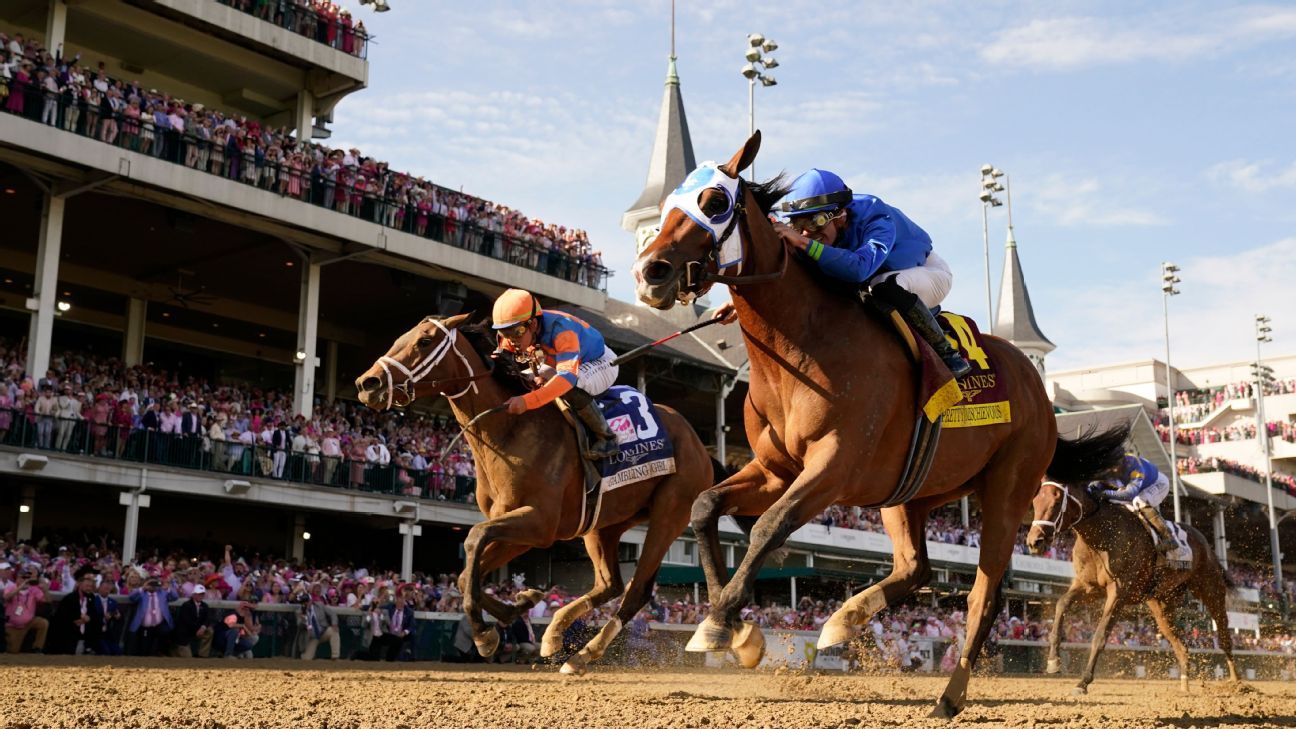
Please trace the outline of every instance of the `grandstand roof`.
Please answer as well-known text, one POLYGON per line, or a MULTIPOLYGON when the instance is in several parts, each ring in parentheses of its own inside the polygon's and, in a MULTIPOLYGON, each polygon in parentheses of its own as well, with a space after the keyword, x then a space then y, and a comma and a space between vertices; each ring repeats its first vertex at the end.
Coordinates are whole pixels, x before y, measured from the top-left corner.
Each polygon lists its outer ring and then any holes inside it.
POLYGON ((993 330, 994 334, 1006 339, 1019 347, 1029 347, 1049 352, 1057 347, 1041 331, 1036 321, 1018 254, 1013 229, 1008 226, 1004 267, 999 295, 998 308, 993 330))
MULTIPOLYGON (((696 162, 684 108, 676 66, 676 58, 672 55, 669 62, 664 94, 651 156, 646 184, 639 198, 627 209, 627 213, 649 208, 658 208, 667 195, 677 187, 696 166, 696 162)), ((628 226, 624 218, 622 226, 633 231, 633 225, 628 226)))
MULTIPOLYGON (((612 348, 620 353, 667 336, 681 329, 680 325, 664 318, 651 309, 609 297, 604 311, 598 312, 580 307, 561 307, 583 319, 602 332, 612 348)), ((733 374, 746 359, 746 353, 741 347, 742 339, 737 324, 707 328, 694 334, 679 337, 656 348, 654 352, 657 357, 672 357, 703 368, 733 374), (717 338, 724 339, 729 347, 721 351, 714 343, 717 338), (734 331, 716 333, 717 329, 734 331)))

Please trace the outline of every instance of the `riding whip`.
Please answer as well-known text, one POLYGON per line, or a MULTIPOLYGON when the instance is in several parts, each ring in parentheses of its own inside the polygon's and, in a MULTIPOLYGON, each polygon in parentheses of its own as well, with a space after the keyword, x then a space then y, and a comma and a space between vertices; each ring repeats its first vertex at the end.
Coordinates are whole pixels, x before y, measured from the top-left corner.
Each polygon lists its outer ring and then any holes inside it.
POLYGON ((507 402, 500 405, 490 408, 480 413, 474 417, 463 426, 461 430, 443 450, 440 456, 440 460, 444 461, 446 457, 464 434, 477 422, 485 416, 498 412, 503 411, 507 409, 507 402))
POLYGON ((644 354, 649 350, 683 335, 723 321, 717 318, 712 318, 693 325, 655 341, 640 346, 614 359, 612 365, 619 366, 644 354))

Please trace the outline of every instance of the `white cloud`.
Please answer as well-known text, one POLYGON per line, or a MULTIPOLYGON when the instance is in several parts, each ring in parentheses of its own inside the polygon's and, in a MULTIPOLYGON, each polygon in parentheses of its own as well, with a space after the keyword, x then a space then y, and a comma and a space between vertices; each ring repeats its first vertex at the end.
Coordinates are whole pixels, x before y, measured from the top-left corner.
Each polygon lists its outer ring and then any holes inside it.
POLYGON ((1138 61, 1184 61, 1250 47, 1266 42, 1296 35, 1296 9, 1257 7, 1206 12, 1169 10, 1150 15, 1118 18, 1067 17, 1034 19, 1024 24, 1001 32, 980 51, 981 58, 991 64, 1033 70, 1065 70, 1138 61))
MULTIPOLYGON (((1273 318, 1275 346, 1282 351, 1291 351, 1296 338, 1291 281, 1296 279, 1296 238, 1287 238, 1256 248, 1224 256, 1203 256, 1181 261, 1181 294, 1170 300, 1172 363, 1186 367, 1254 357, 1254 315, 1264 312, 1273 318)), ((1096 286, 1088 282, 1061 287, 1060 297, 1077 303, 1046 318, 1047 331, 1060 348, 1049 357, 1049 368, 1060 369, 1149 358, 1164 359, 1163 312, 1155 269, 1145 276, 1096 286)))
POLYGON ((1031 187, 1031 206, 1061 226, 1151 226, 1164 225, 1168 222, 1163 216, 1155 212, 1126 204, 1120 201, 1125 196, 1118 192, 1105 189, 1096 178, 1071 179, 1059 174, 1051 174, 1031 187))
POLYGON ((1296 188, 1296 162, 1285 168, 1266 173, 1266 163, 1250 162, 1238 159, 1220 163, 1210 168, 1207 173, 1208 177, 1218 183, 1237 188, 1250 193, 1261 193, 1276 189, 1296 188))

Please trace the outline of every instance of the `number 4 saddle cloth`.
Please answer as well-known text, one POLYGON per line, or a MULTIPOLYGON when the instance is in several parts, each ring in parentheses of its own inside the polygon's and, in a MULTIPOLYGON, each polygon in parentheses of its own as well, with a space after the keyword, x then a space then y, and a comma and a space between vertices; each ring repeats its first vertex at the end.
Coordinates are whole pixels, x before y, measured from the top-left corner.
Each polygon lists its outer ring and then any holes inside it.
POLYGON ((888 312, 895 327, 919 367, 921 380, 919 402, 928 421, 933 423, 943 416, 941 428, 960 428, 1011 422, 1011 410, 1005 387, 998 371, 982 345, 983 339, 975 322, 970 318, 951 312, 941 312, 937 318, 949 341, 968 361, 973 370, 957 382, 924 339, 913 332, 897 312, 888 312))

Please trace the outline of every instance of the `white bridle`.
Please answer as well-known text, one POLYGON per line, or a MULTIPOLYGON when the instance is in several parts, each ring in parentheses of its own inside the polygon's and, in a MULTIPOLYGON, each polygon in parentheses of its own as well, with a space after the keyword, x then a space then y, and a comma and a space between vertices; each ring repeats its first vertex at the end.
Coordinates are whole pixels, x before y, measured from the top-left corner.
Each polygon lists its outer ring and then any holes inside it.
MULTIPOLYGON (((452 351, 457 355, 468 371, 468 377, 475 377, 475 373, 467 358, 457 347, 458 329, 450 330, 439 321, 432 320, 433 324, 445 335, 439 344, 411 369, 396 359, 385 355, 379 358, 378 363, 382 368, 386 377, 388 393, 386 409, 391 409, 395 403, 395 396, 398 391, 405 393, 407 399, 404 405, 409 405, 415 398, 412 387, 421 381, 452 351), (394 383, 392 372, 393 368, 405 375, 405 379, 399 384, 394 383)), ((478 392, 476 381, 471 381, 462 391, 453 395, 443 393, 447 399, 454 400, 471 391, 478 392)))
POLYGON ((1041 487, 1051 486, 1060 490, 1063 495, 1062 506, 1054 520, 1032 520, 1032 526, 1046 526, 1052 528, 1056 533, 1059 529, 1057 525, 1063 522, 1063 518, 1067 511, 1069 502, 1075 502, 1081 514, 1083 515, 1083 503, 1075 496, 1069 494, 1069 487, 1052 481, 1044 481, 1041 487))

